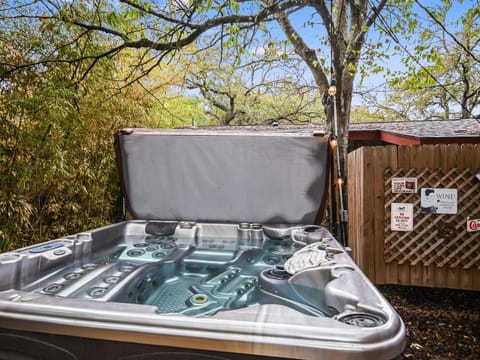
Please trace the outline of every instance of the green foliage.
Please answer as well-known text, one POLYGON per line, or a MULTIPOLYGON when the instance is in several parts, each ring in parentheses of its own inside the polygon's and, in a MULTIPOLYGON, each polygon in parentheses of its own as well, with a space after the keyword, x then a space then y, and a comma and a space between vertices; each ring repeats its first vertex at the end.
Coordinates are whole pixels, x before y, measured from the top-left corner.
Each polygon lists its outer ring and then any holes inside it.
MULTIPOLYGON (((376 15, 368 1, 332 2, 334 19, 339 21, 336 42, 329 52, 330 42, 320 13, 312 7, 304 26, 309 36, 291 30, 287 40, 277 40, 267 29, 275 14, 259 19, 259 2, 233 0, 193 2, 169 0, 163 2, 135 1, 135 6, 103 0, 92 2, 29 2, 15 0, 0 2, 0 159, 0 251, 22 246, 109 223, 119 189, 112 143, 114 133, 125 126, 172 127, 196 125, 283 123, 324 123, 325 115, 320 98, 330 78, 330 58, 332 54, 339 90, 337 109, 341 126, 348 126, 348 122, 395 120, 416 118, 449 117, 452 113, 452 94, 463 101, 462 115, 471 113, 480 101, 478 92, 480 75, 479 63, 468 56, 468 51, 478 55, 480 9, 476 7, 469 8, 455 21, 463 48, 446 37, 435 22, 422 27, 413 0, 391 1, 373 23, 383 31, 372 36, 366 32, 373 26, 363 21, 376 15), (362 78, 386 72, 389 88, 381 103, 375 99, 374 105, 350 109, 353 80, 359 71, 362 78), (405 41, 413 42, 409 48, 423 67, 406 55, 405 41), (299 40, 313 40, 313 47, 303 46, 294 56, 299 40), (400 57, 401 71, 392 70, 389 61, 400 57), (339 17, 344 5, 350 8, 349 16, 339 17), (252 14, 241 21, 231 19, 240 14, 252 14), (360 4, 369 9, 365 14, 357 11, 360 4), (301 60, 301 53, 315 56, 301 60), (312 73, 306 75, 307 64, 312 73)), ((439 6, 430 10, 444 22, 453 1, 441 0, 439 6)), ((303 3, 285 2, 285 14, 292 14, 301 8, 303 3)), ((333 113, 331 107, 327 111, 330 121, 333 113)))
MULTIPOLYGON (((109 33, 93 34, 73 25, 68 21, 91 21, 92 26, 108 26, 127 33, 130 39, 140 39, 147 31, 138 24, 139 16, 147 16, 148 3, 139 3, 144 11, 121 5, 118 9, 102 1, 92 7, 82 1, 59 8, 58 19, 42 18, 32 22, 29 18, 14 17, 3 22, 0 41, 0 57, 4 59, 0 76, 0 251, 5 251, 107 224, 112 221, 112 214, 119 191, 113 147, 113 134, 123 127, 170 127, 219 124, 218 119, 205 113, 205 107, 209 100, 194 91, 189 97, 183 94, 185 74, 204 74, 209 91, 219 91, 235 98, 236 116, 231 123, 304 122, 319 121, 323 114, 319 99, 306 90, 303 94, 293 84, 299 79, 293 75, 287 82, 269 78, 275 86, 269 87, 267 80, 257 89, 255 83, 246 84, 244 75, 239 75, 238 67, 246 67, 235 57, 248 55, 240 44, 239 25, 225 26, 225 34, 232 43, 230 48, 223 43, 223 51, 235 54, 219 68, 216 57, 210 62, 194 48, 187 49, 170 63, 159 63, 149 48, 142 51, 124 50, 120 56, 97 57, 119 41, 109 33), (38 65, 18 69, 13 76, 8 75, 12 65, 37 63, 38 65)), ((272 42, 269 52, 270 61, 287 64, 292 60, 272 42)), ((261 72, 257 60, 249 59, 252 77, 261 72)), ((224 6, 213 3, 202 5, 213 11, 226 11, 224 6)), ((232 2, 232 13, 240 12, 240 3, 232 2)))
MULTIPOLYGON (((128 68, 130 59, 124 57, 121 63, 108 59, 101 60, 87 73, 90 64, 47 64, 17 72, 15 77, 0 78, 0 251, 5 251, 107 224, 112 222, 112 214, 119 190, 113 146, 113 134, 125 126, 151 126, 151 111, 156 111, 159 102, 137 84, 127 87, 117 86, 118 82, 109 80, 121 76, 128 68)), ((45 49, 49 41, 66 41, 76 34, 45 26, 40 27, 38 32, 32 31, 23 23, 15 23, 6 32, 0 54, 3 59, 21 58, 25 59, 38 57, 45 49)), ((62 48, 63 52, 89 51, 90 43, 84 43, 81 49, 73 46, 62 48)))
POLYGON ((2 232, 0 240, 1 250, 22 246, 111 222, 111 211, 118 189, 112 148, 112 136, 122 125, 115 121, 121 106, 110 102, 100 102, 91 95, 80 98, 59 79, 48 79, 48 81, 21 94, 15 92, 2 96, 0 145, 2 149, 0 159, 0 225, 2 232))
POLYGON ((476 91, 480 86, 480 64, 478 60, 480 37, 480 14, 473 1, 470 8, 463 5, 463 13, 459 13, 458 3, 444 0, 431 4, 425 9, 419 8, 417 3, 414 7, 403 7, 401 2, 397 3, 394 12, 387 13, 386 17, 393 22, 394 38, 397 42, 389 56, 396 62, 401 62, 393 70, 388 68, 385 78, 389 93, 375 100, 365 97, 366 102, 377 106, 380 112, 392 120, 407 119, 444 119, 467 118, 474 116, 480 104, 480 99, 476 91), (419 23, 419 13, 423 15, 423 21, 419 23), (435 20, 427 14, 427 10, 437 19, 435 20))
POLYGON ((381 122, 386 120, 382 117, 382 115, 375 111, 373 111, 367 107, 352 107, 351 111, 350 120, 351 123, 356 123, 377 122, 381 122))
POLYGON ((186 74, 188 87, 203 97, 203 103, 208 119, 201 120, 198 114, 195 118, 195 124, 238 125, 269 124, 273 122, 290 123, 308 123, 313 121, 319 123, 324 121, 324 114, 317 89, 309 84, 304 75, 298 59, 286 53, 286 43, 276 43, 272 41, 265 44, 253 42, 247 51, 240 52, 232 48, 212 48, 199 54, 195 52, 183 69, 186 74), (223 59, 221 64, 217 63, 219 58, 223 59))
POLYGON ((149 126, 157 128, 170 128, 194 126, 213 125, 217 124, 208 116, 204 113, 204 101, 201 97, 195 96, 190 96, 188 97, 181 94, 171 94, 168 98, 157 104, 153 110, 152 115, 149 121, 149 126))

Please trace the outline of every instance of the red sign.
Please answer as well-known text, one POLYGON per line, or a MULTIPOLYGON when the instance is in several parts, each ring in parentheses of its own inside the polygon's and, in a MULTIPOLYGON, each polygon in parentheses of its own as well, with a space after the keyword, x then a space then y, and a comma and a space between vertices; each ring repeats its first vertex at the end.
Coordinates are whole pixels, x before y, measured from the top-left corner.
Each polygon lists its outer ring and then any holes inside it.
POLYGON ((471 217, 467 218, 467 232, 475 232, 480 231, 480 218, 469 218, 471 217))

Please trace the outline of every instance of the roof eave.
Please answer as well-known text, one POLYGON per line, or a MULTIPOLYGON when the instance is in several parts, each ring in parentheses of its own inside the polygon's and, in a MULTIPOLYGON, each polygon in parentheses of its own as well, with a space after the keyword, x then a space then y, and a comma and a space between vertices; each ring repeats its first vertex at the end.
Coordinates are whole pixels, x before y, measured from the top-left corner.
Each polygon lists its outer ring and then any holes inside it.
POLYGON ((390 144, 399 145, 410 145, 433 144, 470 143, 476 144, 480 143, 480 136, 466 136, 444 137, 422 137, 405 135, 382 130, 351 130, 349 133, 349 141, 382 141, 390 144))

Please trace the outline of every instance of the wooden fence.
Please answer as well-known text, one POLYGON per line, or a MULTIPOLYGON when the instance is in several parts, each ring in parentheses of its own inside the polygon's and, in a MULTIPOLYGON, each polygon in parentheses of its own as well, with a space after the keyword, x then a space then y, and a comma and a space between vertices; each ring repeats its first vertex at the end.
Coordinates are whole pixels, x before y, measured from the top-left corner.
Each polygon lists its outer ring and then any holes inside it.
POLYGON ((480 180, 474 176, 480 172, 480 144, 444 145, 362 147, 350 153, 348 159, 349 244, 352 248, 355 261, 375 284, 398 284, 480 290, 480 232, 467 232, 467 217, 480 217, 480 180), (456 212, 451 214, 422 213, 420 209, 420 192, 421 188, 445 188, 457 190, 456 212), (408 231, 391 231, 391 204, 413 204, 413 228, 408 231), (417 191, 412 193, 392 191, 392 178, 413 178, 417 183, 417 191))

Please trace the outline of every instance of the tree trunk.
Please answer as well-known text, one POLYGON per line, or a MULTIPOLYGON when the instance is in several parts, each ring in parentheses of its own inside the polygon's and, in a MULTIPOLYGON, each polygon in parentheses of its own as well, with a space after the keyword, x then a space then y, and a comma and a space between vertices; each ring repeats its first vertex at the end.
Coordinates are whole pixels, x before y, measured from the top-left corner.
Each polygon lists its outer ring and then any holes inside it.
MULTIPOLYGON (((301 57, 310 70, 322 97, 325 108, 327 130, 337 135, 338 149, 336 163, 337 176, 342 178, 342 183, 339 187, 340 193, 340 210, 346 209, 347 199, 345 188, 346 174, 346 161, 348 153, 348 140, 350 113, 353 91, 353 84, 362 48, 365 42, 366 31, 372 26, 386 4, 388 0, 380 0, 376 7, 371 7, 368 0, 345 1, 341 0, 332 0, 331 2, 321 1, 306 1, 307 6, 311 6, 320 16, 330 43, 330 74, 323 68, 315 50, 309 47, 289 21, 288 14, 280 10, 275 13, 277 21, 281 27, 285 35, 292 44, 297 55, 301 57), (329 86, 336 84, 336 96, 328 95, 329 86)), ((342 211, 339 219, 346 221, 346 211, 342 211)), ((346 243, 346 236, 341 240, 346 243)))

